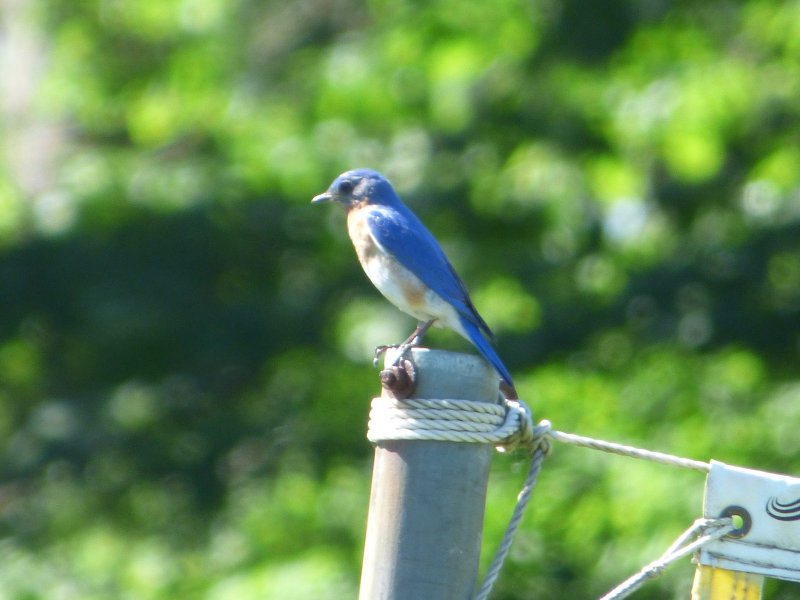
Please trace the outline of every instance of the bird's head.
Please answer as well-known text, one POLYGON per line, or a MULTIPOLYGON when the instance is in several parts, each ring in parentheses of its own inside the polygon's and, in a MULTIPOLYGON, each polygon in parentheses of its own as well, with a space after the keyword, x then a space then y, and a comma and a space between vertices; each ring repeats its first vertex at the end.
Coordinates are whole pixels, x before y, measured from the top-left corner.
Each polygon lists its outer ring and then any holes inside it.
POLYGON ((378 172, 368 169, 357 169, 348 171, 338 176, 332 183, 327 191, 314 197, 311 203, 336 202, 348 209, 364 204, 390 204, 398 201, 396 194, 389 181, 378 172))

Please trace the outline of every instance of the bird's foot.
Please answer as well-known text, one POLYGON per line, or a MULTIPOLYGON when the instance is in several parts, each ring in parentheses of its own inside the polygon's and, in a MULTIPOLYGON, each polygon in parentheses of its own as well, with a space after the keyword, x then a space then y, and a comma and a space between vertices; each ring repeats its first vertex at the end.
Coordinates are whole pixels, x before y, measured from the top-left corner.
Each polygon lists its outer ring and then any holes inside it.
POLYGON ((397 348, 397 345, 380 345, 375 348, 374 352, 373 361, 373 366, 378 367, 379 365, 380 357, 384 354, 389 350, 393 348, 397 348))
POLYGON ((408 350, 421 344, 424 336, 433 323, 434 319, 425 322, 421 322, 411 335, 403 342, 398 345, 382 345, 375 348, 373 360, 373 366, 378 367, 380 357, 390 349, 395 349, 394 358, 389 366, 398 366, 403 359, 408 350))
POLYGON ((391 346, 395 349, 394 352, 394 357, 392 361, 390 366, 398 366, 404 358, 409 349, 417 345, 415 342, 416 338, 413 340, 404 342, 398 346, 391 346))
POLYGON ((381 356, 391 349, 395 349, 394 358, 389 366, 395 367, 399 365, 410 348, 420 345, 427 330, 431 327, 435 320, 433 319, 425 322, 421 322, 411 335, 400 345, 380 345, 375 348, 373 359, 373 366, 378 367, 381 356))
POLYGON ((380 345, 375 348, 373 359, 373 366, 378 368, 381 356, 391 351, 393 357, 388 366, 397 366, 402 361, 409 349, 415 346, 417 344, 406 342, 398 345, 380 345))

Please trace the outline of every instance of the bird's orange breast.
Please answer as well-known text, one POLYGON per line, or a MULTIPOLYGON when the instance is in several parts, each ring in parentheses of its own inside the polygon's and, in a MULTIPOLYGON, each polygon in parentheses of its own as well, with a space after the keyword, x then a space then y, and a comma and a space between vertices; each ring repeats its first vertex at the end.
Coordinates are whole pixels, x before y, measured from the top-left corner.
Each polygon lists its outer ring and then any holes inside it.
POLYGON ((369 230, 369 225, 367 221, 368 212, 362 204, 349 210, 347 214, 347 221, 348 233, 353 243, 360 262, 366 268, 367 263, 377 256, 378 250, 377 246, 369 230))
POLYGON ((366 274, 379 291, 397 307, 418 319, 425 320, 431 318, 428 308, 429 298, 429 290, 422 281, 382 248, 373 237, 367 220, 370 209, 369 205, 360 205, 349 210, 347 219, 348 231, 360 262, 366 274))

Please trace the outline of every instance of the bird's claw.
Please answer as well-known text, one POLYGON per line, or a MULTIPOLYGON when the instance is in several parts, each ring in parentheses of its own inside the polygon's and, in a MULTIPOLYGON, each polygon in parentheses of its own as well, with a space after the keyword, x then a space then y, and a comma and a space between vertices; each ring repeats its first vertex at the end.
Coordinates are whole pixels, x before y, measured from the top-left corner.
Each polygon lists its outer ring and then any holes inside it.
POLYGON ((380 345, 375 348, 374 352, 373 361, 373 366, 378 367, 379 365, 380 357, 385 353, 391 348, 398 347, 391 345, 380 345))

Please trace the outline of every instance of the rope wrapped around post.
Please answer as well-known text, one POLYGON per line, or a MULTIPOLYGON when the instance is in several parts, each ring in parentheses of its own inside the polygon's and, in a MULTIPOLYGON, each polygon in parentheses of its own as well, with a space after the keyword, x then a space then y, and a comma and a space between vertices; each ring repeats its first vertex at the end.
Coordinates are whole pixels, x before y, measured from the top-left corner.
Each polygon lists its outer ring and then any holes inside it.
POLYGON ((521 401, 501 398, 499 404, 449 399, 402 399, 379 397, 372 400, 367 437, 373 443, 389 440, 430 440, 495 444, 501 451, 509 451, 521 446, 532 452, 540 445, 547 454, 550 445, 546 435, 550 425, 533 426, 531 410, 521 401))

